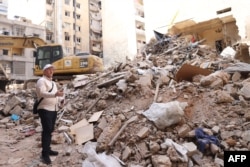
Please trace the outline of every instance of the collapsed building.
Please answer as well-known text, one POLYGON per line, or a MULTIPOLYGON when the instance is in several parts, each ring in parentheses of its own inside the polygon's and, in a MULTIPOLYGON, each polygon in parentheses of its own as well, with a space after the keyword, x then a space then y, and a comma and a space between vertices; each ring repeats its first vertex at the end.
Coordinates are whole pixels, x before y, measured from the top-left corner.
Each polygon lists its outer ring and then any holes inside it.
POLYGON ((232 16, 227 16, 219 18, 216 18, 209 20, 197 23, 196 22, 192 20, 188 20, 174 24, 173 26, 169 31, 170 34, 180 34, 189 36, 190 41, 195 42, 195 41, 199 41, 203 39, 205 39, 206 40, 202 43, 209 46, 210 46, 218 51, 218 53, 222 52, 222 51, 225 47, 234 45, 236 43, 240 40, 240 36, 238 34, 238 27, 237 27, 235 18, 231 15, 232 16))

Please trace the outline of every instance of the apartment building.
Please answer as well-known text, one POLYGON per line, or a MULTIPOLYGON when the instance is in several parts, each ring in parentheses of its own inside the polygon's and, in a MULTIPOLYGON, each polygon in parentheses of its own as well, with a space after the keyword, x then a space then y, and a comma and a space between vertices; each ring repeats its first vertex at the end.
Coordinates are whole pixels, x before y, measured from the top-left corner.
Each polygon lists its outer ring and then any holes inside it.
POLYGON ((102 55, 102 28, 101 5, 101 0, 63 0, 46 0, 46 16, 43 24, 46 28, 46 39, 48 43, 59 43, 63 45, 64 49, 65 55, 70 55, 85 52, 99 56, 102 55))
POLYGON ((109 0, 44 0, 44 5, 39 6, 39 9, 44 7, 44 18, 39 25, 45 27, 45 39, 47 43, 58 43, 62 45, 64 49, 65 56, 85 52, 99 56, 103 58, 105 66, 109 66, 117 61, 122 62, 126 60, 126 58, 132 59, 137 55, 141 48, 145 43, 145 30, 143 0, 130 0, 126 1, 120 0, 115 1, 109 0))
POLYGON ((6 16, 7 14, 8 1, 6 0, 0 0, 0 15, 2 15, 6 16))
MULTIPOLYGON (((17 81, 23 81, 28 79, 37 78, 33 76, 34 57, 34 50, 36 49, 30 48, 24 48, 26 49, 19 48, 11 49, 5 48, 7 49, 0 49, 0 63, 8 74, 11 79, 15 79, 17 81)), ((1 16, 0 14, 0 34, 2 35, 15 36, 35 36, 39 37, 43 39, 45 38, 45 28, 31 23, 31 21, 25 18, 17 16, 15 20, 11 20, 7 19, 6 14, 2 14, 1 16)))

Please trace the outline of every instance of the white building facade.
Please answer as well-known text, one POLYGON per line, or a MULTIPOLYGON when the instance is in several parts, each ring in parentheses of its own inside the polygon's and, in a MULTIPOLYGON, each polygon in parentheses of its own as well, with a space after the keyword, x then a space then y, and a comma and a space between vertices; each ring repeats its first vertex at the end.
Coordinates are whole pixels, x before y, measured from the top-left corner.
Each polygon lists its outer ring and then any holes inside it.
POLYGON ((141 48, 145 43, 145 29, 144 12, 143 5, 142 1, 130 0, 115 0, 117 1, 109 0, 102 0, 102 7, 103 29, 103 44, 104 62, 105 66, 111 66, 117 62, 124 62, 128 59, 133 59, 137 55, 141 48))

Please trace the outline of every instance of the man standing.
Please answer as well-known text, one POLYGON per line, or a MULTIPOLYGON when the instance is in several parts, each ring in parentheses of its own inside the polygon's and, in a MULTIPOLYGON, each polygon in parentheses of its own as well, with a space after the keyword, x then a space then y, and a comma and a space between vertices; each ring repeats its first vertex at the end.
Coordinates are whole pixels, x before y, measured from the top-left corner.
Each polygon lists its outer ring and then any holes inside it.
POLYGON ((62 100, 62 96, 64 95, 63 91, 58 90, 56 84, 52 79, 54 71, 54 69, 53 65, 49 64, 48 64, 44 66, 43 71, 43 76, 37 81, 36 88, 37 97, 40 98, 38 99, 43 98, 38 107, 38 113, 41 121, 42 127, 42 155, 41 157, 44 163, 49 164, 51 164, 51 160, 49 156, 52 155, 56 156, 58 153, 57 151, 53 151, 50 146, 51 144, 52 133, 54 130, 54 128, 57 116, 58 106, 60 100, 62 100))

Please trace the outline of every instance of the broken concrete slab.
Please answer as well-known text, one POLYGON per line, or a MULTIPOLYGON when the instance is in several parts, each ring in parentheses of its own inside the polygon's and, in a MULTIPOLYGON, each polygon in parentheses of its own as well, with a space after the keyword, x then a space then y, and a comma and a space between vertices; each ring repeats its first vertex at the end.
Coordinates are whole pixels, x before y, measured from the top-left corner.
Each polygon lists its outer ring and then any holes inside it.
POLYGON ((13 96, 7 103, 3 111, 4 114, 7 115, 8 115, 12 108, 13 108, 17 105, 21 104, 22 102, 22 101, 19 97, 15 96, 13 96))
POLYGON ((70 126, 69 130, 70 128, 70 133, 74 135, 76 134, 76 129, 89 125, 88 121, 86 119, 82 119, 82 120, 71 126, 70 126))
POLYGON ((86 142, 92 140, 94 137, 94 129, 93 124, 88 124, 90 125, 83 126, 78 128, 74 130, 75 132, 75 140, 76 144, 81 145, 86 142))
POLYGON ((103 112, 103 109, 102 111, 96 112, 94 113, 88 121, 89 123, 98 121, 98 120, 101 116, 103 112))
POLYGON ((241 73, 244 72, 242 73, 246 72, 249 73, 250 71, 250 64, 242 62, 238 62, 238 63, 231 64, 231 65, 224 69, 222 70, 229 73, 239 72, 241 73))

